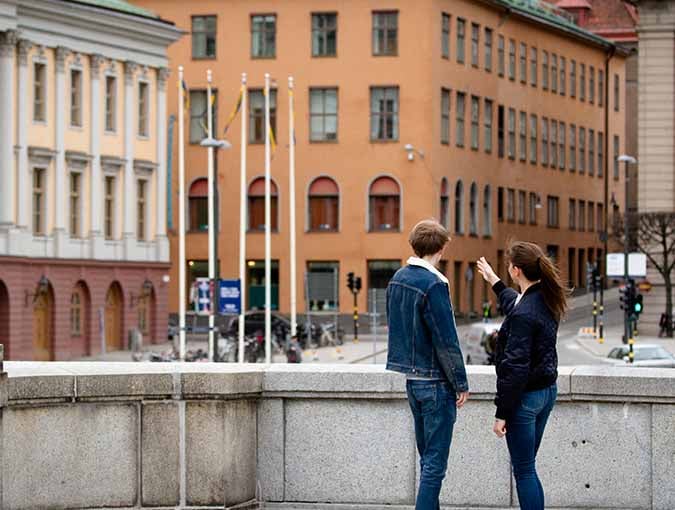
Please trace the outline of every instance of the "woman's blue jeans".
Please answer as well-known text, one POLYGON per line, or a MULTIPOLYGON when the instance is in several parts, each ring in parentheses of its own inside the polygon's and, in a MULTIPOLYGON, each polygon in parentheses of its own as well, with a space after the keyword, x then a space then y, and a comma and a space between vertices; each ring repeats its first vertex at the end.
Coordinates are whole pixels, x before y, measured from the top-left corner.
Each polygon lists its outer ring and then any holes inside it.
POLYGON ((420 481, 415 510, 440 510, 439 498, 442 482, 445 477, 454 424, 456 419, 456 394, 449 386, 447 382, 437 381, 409 380, 407 384, 407 391, 408 399, 413 415, 417 447, 420 457, 420 481))
POLYGON ((536 457, 544 432, 547 421, 557 399, 557 386, 553 385, 544 389, 524 393, 520 404, 506 424, 506 437, 517 487, 517 491, 521 510, 544 510, 545 501, 543 488, 536 471, 536 457))

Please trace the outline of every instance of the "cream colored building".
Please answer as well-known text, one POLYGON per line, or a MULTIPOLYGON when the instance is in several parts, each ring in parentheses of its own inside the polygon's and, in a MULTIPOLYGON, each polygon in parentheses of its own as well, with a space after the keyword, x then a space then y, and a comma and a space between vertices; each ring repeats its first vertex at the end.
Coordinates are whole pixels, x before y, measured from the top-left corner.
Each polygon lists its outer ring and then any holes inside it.
POLYGON ((121 339, 129 328, 137 324, 152 338, 165 338, 166 320, 163 280, 169 258, 169 242, 166 234, 167 46, 180 37, 180 30, 151 13, 120 0, 0 0, 0 324, 0 340, 13 358, 62 358, 122 346, 121 339))

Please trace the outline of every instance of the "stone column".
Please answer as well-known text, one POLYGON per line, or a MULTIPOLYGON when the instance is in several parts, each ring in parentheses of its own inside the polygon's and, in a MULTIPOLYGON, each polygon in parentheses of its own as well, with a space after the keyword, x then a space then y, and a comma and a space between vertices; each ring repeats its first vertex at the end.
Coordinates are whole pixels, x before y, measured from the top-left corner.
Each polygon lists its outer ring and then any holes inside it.
POLYGON ((56 47, 56 73, 54 102, 55 110, 54 126, 55 130, 55 152, 54 223, 55 257, 63 257, 65 253, 65 246, 68 237, 66 220, 68 208, 67 191, 67 172, 65 156, 65 136, 67 95, 66 86, 65 61, 70 51, 63 47, 56 47))
POLYGON ((96 259, 102 256, 104 246, 103 242, 104 238, 102 228, 103 195, 102 190, 102 177, 100 151, 100 139, 102 127, 101 106, 101 90, 100 71, 106 60, 100 55, 92 55, 90 61, 91 78, 90 117, 90 154, 92 158, 90 164, 90 227, 91 258, 96 259))
POLYGON ((157 148, 156 161, 158 165, 156 173, 156 177, 157 181, 156 186, 156 229, 157 261, 169 261, 169 249, 168 240, 166 234, 166 204, 167 184, 166 179, 167 139, 166 141, 167 123, 166 84, 169 74, 169 68, 159 68, 157 76, 157 148))
POLYGON ((31 231, 30 212, 31 202, 27 142, 27 123, 29 116, 27 105, 28 77, 28 53, 32 45, 29 41, 22 39, 19 43, 19 58, 17 96, 17 136, 18 156, 17 179, 18 214, 17 225, 25 230, 31 231))
POLYGON ((134 172, 133 164, 134 156, 134 144, 136 129, 134 110, 136 103, 135 86, 135 75, 139 65, 132 62, 125 62, 124 126, 124 156, 125 160, 124 179, 124 186, 123 227, 122 234, 124 246, 124 260, 129 260, 132 254, 135 237, 134 212, 135 197, 134 172))
POLYGON ((13 93, 15 50, 18 39, 15 31, 8 31, 0 36, 0 226, 8 226, 14 224, 14 208, 15 174, 13 142, 13 111, 15 100, 13 93))

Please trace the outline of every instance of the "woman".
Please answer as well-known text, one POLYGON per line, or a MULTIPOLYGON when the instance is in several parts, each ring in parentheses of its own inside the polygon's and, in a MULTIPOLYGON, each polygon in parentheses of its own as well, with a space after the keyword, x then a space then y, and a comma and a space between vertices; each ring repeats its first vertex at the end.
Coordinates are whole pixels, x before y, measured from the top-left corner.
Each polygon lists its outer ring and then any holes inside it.
POLYGON ((479 272, 492 287, 506 316, 499 332, 496 359, 497 385, 495 433, 498 437, 506 436, 521 509, 526 510, 544 510, 544 491, 536 472, 536 457, 548 418, 555 403, 557 394, 557 362, 556 341, 559 322, 566 310, 568 290, 562 285, 558 269, 536 244, 516 241, 507 251, 509 275, 520 289, 520 294, 503 283, 483 257, 477 263, 479 272))

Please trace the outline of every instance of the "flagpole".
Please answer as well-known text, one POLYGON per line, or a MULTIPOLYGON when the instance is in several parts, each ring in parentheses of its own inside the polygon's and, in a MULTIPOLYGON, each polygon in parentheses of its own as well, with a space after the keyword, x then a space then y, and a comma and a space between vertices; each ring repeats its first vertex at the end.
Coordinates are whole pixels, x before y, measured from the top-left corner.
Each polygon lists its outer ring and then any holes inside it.
POLYGON ((178 86, 179 90, 178 99, 178 155, 179 205, 178 209, 179 241, 179 259, 178 263, 179 297, 179 358, 182 362, 185 358, 186 340, 185 320, 186 312, 186 273, 185 234, 185 196, 184 181, 185 177, 184 154, 184 107, 183 66, 179 66, 178 86))
POLYGON ((244 349, 246 292, 245 275, 246 267, 245 263, 246 251, 246 232, 247 210, 247 193, 246 156, 247 134, 246 120, 247 114, 247 77, 246 73, 242 73, 242 90, 241 115, 241 126, 240 159, 241 163, 240 174, 240 225, 239 248, 239 268, 240 290, 240 305, 238 349, 238 363, 244 363, 244 349))
POLYGON ((297 336, 297 304, 296 271, 296 213, 295 196, 296 192, 295 187, 295 144, 294 121, 294 79, 290 75, 288 79, 289 93, 289 174, 290 240, 290 284, 291 318, 291 337, 297 336))
MULTIPOLYGON (((214 147, 211 145, 207 147, 208 153, 208 197, 207 201, 208 207, 208 268, 210 300, 209 301, 209 321, 208 344, 208 361, 214 361, 215 327, 216 279, 215 272, 215 230, 214 201, 214 147)), ((207 138, 213 139, 212 127, 213 123, 212 114, 213 110, 212 105, 212 71, 208 68, 207 73, 207 138)))
POLYGON ((271 364, 271 184, 270 177, 271 179, 270 128, 270 74, 265 72, 265 92, 264 96, 265 102, 265 197, 265 360, 266 364, 271 364))

